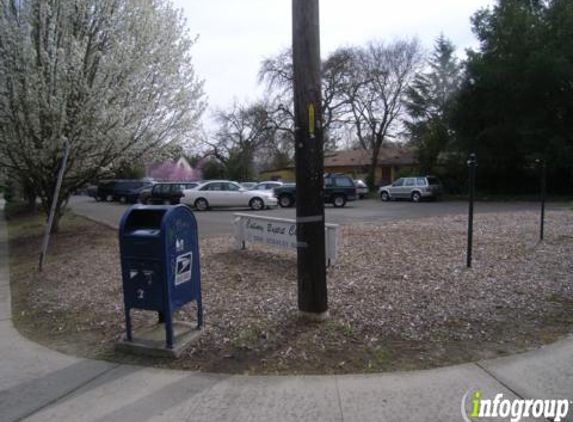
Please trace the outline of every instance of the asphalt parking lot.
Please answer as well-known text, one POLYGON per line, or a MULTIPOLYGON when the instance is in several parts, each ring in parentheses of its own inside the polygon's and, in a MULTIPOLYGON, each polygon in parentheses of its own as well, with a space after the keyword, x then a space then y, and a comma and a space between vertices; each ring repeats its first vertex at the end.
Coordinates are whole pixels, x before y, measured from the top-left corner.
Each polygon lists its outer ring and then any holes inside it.
MULTIPOLYGON (((414 203, 407 201, 383 202, 379 200, 368 199, 348 203, 345 208, 335 208, 328 204, 325 207, 326 223, 343 224, 412 218, 419 218, 444 215, 467 213, 469 205, 464 201, 441 201, 414 203)), ((85 196, 75 196, 70 199, 68 207, 75 213, 118 229, 120 218, 129 206, 116 203, 97 202, 92 198, 85 196)), ((233 231, 232 223, 233 219, 233 213, 239 212, 246 213, 254 213, 249 208, 227 208, 194 213, 197 219, 200 237, 206 237, 222 235, 231 235, 233 231)), ((475 212, 511 212, 531 210, 540 210, 540 204, 529 202, 506 202, 502 203, 490 202, 477 202, 475 208, 475 212)), ((295 218, 295 208, 278 208, 256 212, 256 214, 284 218, 295 218)), ((565 208, 566 204, 549 204, 547 210, 565 208)))

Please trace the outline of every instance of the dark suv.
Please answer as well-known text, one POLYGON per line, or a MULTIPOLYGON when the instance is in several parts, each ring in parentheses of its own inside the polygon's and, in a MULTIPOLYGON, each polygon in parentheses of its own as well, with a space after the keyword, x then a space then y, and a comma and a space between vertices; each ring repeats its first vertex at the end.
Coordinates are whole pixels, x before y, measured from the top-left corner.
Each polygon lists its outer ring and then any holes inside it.
POLYGON ((136 180, 117 180, 113 188, 112 196, 114 201, 118 201, 122 203, 135 203, 138 197, 140 189, 152 184, 148 181, 136 180))
POLYGON ((149 195, 145 200, 145 204, 163 204, 168 205, 180 203, 180 199, 183 195, 183 190, 188 189, 192 189, 200 184, 196 182, 166 182, 164 183, 158 183, 154 185, 149 195))
MULTIPOLYGON (((324 174, 324 203, 332 203, 334 207, 344 207, 348 201, 355 201, 357 198, 357 193, 354 181, 350 176, 343 174, 324 174)), ((295 204, 296 192, 296 184, 286 184, 273 190, 281 207, 290 207, 295 204)))
POLYGON ((113 201, 114 186, 118 182, 115 180, 103 180, 98 182, 96 191, 95 196, 96 201, 107 201, 109 202, 113 201))

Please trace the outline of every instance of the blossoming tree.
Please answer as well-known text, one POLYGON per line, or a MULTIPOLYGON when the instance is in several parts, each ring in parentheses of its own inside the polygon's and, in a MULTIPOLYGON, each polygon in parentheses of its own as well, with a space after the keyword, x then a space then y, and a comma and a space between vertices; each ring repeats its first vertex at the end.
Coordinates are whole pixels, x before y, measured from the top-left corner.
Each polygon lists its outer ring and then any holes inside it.
POLYGON ((0 166, 22 185, 31 186, 42 201, 43 209, 48 213, 65 144, 69 145, 70 152, 56 213, 56 223, 60 218, 71 191, 99 177, 106 176, 118 163, 167 155, 170 147, 179 146, 196 130, 205 107, 203 85, 194 72, 190 52, 195 40, 189 36, 183 16, 166 0, 5 0, 0 7, 0 137, 0 166))

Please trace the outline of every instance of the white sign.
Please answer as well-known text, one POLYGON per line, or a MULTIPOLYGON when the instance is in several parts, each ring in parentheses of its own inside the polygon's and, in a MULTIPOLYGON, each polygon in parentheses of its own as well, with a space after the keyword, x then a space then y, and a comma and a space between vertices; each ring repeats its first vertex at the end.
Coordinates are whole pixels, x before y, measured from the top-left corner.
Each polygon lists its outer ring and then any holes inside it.
MULTIPOLYGON (((283 249, 297 249, 298 246, 296 234, 296 220, 271 217, 265 217, 245 214, 234 213, 235 238, 238 247, 242 249, 246 248, 246 242, 263 244, 273 247, 283 249)), ((333 264, 337 261, 338 243, 338 225, 332 224, 326 224, 326 257, 329 264, 333 264)), ((300 245, 302 248, 306 245, 300 245)))

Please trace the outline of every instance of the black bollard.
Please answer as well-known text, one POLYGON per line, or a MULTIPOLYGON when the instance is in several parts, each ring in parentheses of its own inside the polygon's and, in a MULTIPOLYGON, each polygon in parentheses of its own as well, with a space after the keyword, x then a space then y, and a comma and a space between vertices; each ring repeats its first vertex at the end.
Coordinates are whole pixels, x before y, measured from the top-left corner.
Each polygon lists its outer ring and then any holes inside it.
POLYGON ((469 157, 467 164, 469 168, 469 207, 468 230, 467 259, 467 267, 471 269, 472 261, 473 235, 473 222, 474 208, 475 186, 475 176, 476 172, 477 162, 476 154, 472 153, 469 157))
POLYGON ((540 241, 543 241, 544 237, 544 225, 545 213, 546 191, 546 178, 547 168, 545 160, 541 159, 537 159, 536 162, 540 167, 541 175, 541 208, 540 231, 540 241))

